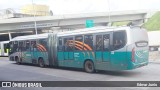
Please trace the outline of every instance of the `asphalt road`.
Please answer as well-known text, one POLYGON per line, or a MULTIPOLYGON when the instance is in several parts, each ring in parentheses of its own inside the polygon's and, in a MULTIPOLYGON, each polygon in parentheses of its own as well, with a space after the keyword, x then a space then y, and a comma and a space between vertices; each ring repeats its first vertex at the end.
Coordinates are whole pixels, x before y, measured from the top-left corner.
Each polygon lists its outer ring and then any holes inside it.
MULTIPOLYGON (((0 81, 160 81, 160 63, 149 63, 149 65, 134 70, 128 71, 100 71, 96 73, 92 73, 92 74, 84 72, 83 70, 72 69, 56 68, 41 68, 37 66, 22 64, 24 65, 18 65, 14 63, 16 62, 9 61, 7 57, 0 57, 0 81)), ((142 87, 141 88, 137 87, 120 87, 122 88, 116 87, 111 88, 107 87, 102 87, 104 88, 98 87, 74 87, 55 87, 53 88, 0 88, 0 90, 35 90, 39 89, 38 90, 44 89, 42 90, 59 90, 63 89, 68 90, 109 90, 118 90, 116 89, 123 90, 159 90, 160 88, 142 87)))

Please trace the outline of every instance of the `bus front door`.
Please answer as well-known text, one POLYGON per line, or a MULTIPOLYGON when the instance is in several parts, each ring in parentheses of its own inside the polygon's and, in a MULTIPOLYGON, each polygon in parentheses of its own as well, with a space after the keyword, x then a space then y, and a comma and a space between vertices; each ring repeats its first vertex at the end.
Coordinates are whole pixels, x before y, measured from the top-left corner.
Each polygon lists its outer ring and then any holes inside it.
POLYGON ((25 41, 24 40, 24 44, 25 48, 23 52, 22 53, 22 62, 29 63, 30 63, 31 57, 31 45, 29 40, 25 41))

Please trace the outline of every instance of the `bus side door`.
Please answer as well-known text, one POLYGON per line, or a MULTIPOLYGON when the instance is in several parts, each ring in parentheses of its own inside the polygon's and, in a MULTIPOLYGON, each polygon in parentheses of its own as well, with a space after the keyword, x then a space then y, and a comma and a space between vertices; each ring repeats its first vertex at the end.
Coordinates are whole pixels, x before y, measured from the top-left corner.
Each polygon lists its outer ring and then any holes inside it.
POLYGON ((32 63, 36 63, 37 50, 36 47, 37 43, 36 40, 32 40, 34 41, 31 41, 31 58, 29 62, 32 63))
POLYGON ((103 37, 103 61, 105 62, 109 62, 110 58, 110 35, 112 34, 104 34, 103 37))
POLYGON ((74 51, 73 53, 74 49, 74 46, 73 37, 66 37, 64 38, 63 39, 63 47, 62 44, 62 38, 59 38, 58 54, 58 59, 60 67, 61 66, 73 67, 74 63, 74 55, 73 57, 74 51))
POLYGON ((95 53, 96 65, 96 69, 102 70, 106 70, 109 69, 110 65, 109 67, 110 63, 110 50, 109 52, 110 48, 110 35, 112 34, 107 33, 106 34, 102 34, 96 35, 95 45, 96 45, 95 49, 95 53))
POLYGON ((19 59, 23 58, 22 57, 23 49, 23 41, 19 41, 18 44, 19 42, 18 53, 19 59))
POLYGON ((73 56, 74 46, 73 37, 68 37, 64 38, 64 47, 65 45, 64 50, 64 60, 65 66, 68 66, 73 67, 74 66, 74 62, 73 58, 74 60, 73 56))
POLYGON ((31 57, 31 44, 29 40, 28 40, 23 43, 25 43, 24 47, 25 46, 24 50, 22 54, 22 61, 28 63, 30 63, 31 57))

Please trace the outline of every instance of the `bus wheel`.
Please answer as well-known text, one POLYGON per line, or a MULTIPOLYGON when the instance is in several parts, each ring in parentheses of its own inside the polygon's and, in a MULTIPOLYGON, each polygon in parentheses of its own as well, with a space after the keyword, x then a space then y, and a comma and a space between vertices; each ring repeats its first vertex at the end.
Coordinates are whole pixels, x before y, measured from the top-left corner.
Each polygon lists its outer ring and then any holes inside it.
POLYGON ((88 60, 88 61, 85 62, 84 67, 85 71, 89 73, 93 73, 95 71, 93 62, 88 60))
POLYGON ((44 62, 42 58, 39 58, 38 62, 39 66, 43 68, 44 66, 45 68, 45 66, 44 62))

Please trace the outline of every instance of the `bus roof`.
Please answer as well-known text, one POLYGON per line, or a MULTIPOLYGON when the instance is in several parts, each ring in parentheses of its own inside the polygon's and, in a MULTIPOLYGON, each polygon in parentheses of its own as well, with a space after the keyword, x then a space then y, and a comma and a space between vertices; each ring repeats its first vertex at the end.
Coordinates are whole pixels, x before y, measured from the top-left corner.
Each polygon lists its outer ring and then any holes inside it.
MULTIPOLYGON (((101 27, 95 27, 82 29, 78 29, 70 31, 60 32, 56 35, 59 36, 64 36, 75 35, 82 34, 97 33, 105 32, 108 31, 106 32, 113 31, 126 30, 130 28, 130 27, 127 26, 115 27, 99 26, 101 27)), ((37 39, 48 38, 48 34, 50 33, 46 33, 42 34, 34 35, 20 36, 16 37, 10 40, 10 41, 23 40, 28 40, 37 39)))
POLYGON ((128 28, 131 28, 126 26, 124 27, 125 26, 121 27, 98 27, 88 28, 82 29, 78 29, 71 31, 62 32, 58 33, 57 37, 58 36, 67 36, 71 35, 84 34, 93 33, 104 32, 109 31, 107 32, 112 31, 125 30, 128 28))
POLYGON ((26 40, 38 39, 47 38, 48 37, 48 33, 44 33, 44 34, 31 35, 23 36, 19 36, 12 39, 10 40, 12 41, 16 41, 19 40, 17 41, 26 40))

